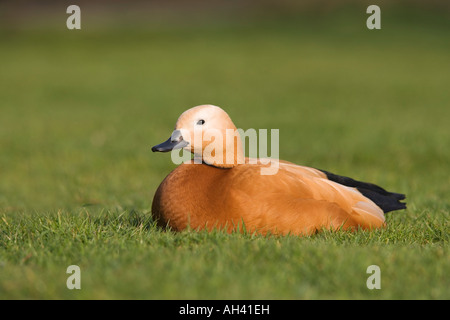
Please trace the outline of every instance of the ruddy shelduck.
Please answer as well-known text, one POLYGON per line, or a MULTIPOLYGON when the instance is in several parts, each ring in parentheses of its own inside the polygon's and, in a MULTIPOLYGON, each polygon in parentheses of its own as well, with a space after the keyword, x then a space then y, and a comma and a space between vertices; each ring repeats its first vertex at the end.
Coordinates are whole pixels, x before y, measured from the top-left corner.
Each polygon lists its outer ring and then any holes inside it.
POLYGON ((206 230, 221 229, 229 232, 245 230, 252 233, 284 235, 288 234, 301 235, 309 235, 323 229, 342 230, 373 229, 385 226, 385 212, 407 208, 405 204, 399 201, 406 198, 403 194, 389 192, 376 185, 359 181, 322 170, 298 165, 282 160, 278 161, 278 171, 272 175, 261 175, 261 169, 268 163, 244 157, 244 150, 238 133, 234 137, 220 144, 211 152, 204 153, 213 139, 205 137, 205 133, 212 129, 222 133, 222 137, 226 137, 226 131, 238 132, 229 115, 223 109, 212 105, 201 105, 190 109, 182 113, 175 125, 175 129, 168 140, 151 148, 155 152, 166 152, 182 148, 193 153, 193 159, 182 163, 165 178, 155 193, 152 205, 152 214, 160 226, 167 227, 180 232, 188 227, 194 230, 206 230), (200 139, 193 139, 198 132, 200 139))

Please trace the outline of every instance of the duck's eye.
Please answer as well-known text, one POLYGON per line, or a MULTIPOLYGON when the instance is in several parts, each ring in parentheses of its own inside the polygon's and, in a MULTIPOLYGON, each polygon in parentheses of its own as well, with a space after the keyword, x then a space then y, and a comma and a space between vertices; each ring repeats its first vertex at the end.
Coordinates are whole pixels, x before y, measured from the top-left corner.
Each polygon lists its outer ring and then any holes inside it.
POLYGON ((205 122, 205 120, 201 119, 197 122, 197 125, 203 125, 205 122))

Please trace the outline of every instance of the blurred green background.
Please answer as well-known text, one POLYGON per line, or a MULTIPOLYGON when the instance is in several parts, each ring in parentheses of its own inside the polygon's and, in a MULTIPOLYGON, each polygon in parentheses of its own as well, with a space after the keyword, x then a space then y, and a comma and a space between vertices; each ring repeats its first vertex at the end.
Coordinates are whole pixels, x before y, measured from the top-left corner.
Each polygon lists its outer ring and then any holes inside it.
MULTIPOLYGON (((38 269, 42 272, 31 277, 52 278, 57 264, 73 259, 50 250, 48 244, 59 241, 43 231, 52 228, 56 213, 64 213, 67 218, 108 213, 126 217, 137 215, 143 222, 149 216, 153 194, 161 181, 174 167, 168 155, 151 153, 150 147, 167 139, 180 113, 194 105, 211 103, 225 108, 238 128, 280 128, 280 158, 293 162, 376 183, 390 190, 407 194, 408 210, 390 214, 387 221, 408 231, 406 245, 426 247, 412 258, 405 249, 398 265, 421 264, 422 253, 427 265, 437 269, 423 278, 439 287, 432 293, 420 285, 410 292, 412 298, 449 298, 448 279, 442 272, 449 267, 448 240, 450 137, 450 6, 442 1, 172 1, 76 1, 81 9, 81 30, 67 30, 66 25, 68 1, 1 1, 0 7, 0 190, 0 269, 5 274, 2 297, 67 297, 67 289, 40 290, 35 284, 24 281, 23 273, 38 269), (381 30, 368 30, 366 7, 375 3, 381 7, 381 30)), ((157 298, 259 298, 326 298, 353 297, 340 291, 334 295, 325 284, 301 292, 267 283, 274 293, 251 287, 249 273, 238 274, 242 286, 233 287, 232 294, 221 296, 214 284, 206 288, 194 281, 186 295, 179 294, 178 275, 168 279, 162 294, 149 296, 129 292, 130 296, 157 298)), ((95 262, 85 260, 115 236, 109 236, 102 242, 91 242, 93 252, 83 248, 76 257, 87 266, 95 262)), ((402 242, 397 229, 392 228, 373 244, 376 248, 389 241, 402 242)), ((97 293, 84 293, 84 298, 127 297, 105 289, 106 279, 97 293)), ((179 235, 164 235, 160 230, 149 228, 155 233, 178 248, 179 235)), ((401 288, 393 293, 387 290, 380 297, 403 297, 401 288)), ((125 270, 131 267, 119 256, 112 259, 125 270)), ((111 265, 105 254, 97 272, 111 265)), ((200 243, 209 251, 211 239, 206 236, 200 243)), ((411 270, 405 281, 415 280, 417 270, 411 270)), ((320 238, 317 245, 326 253, 326 243, 320 238)), ((133 262, 133 249, 139 244, 134 243, 127 259, 133 262)), ((237 251, 234 243, 227 251, 230 256, 237 251)), ((152 273, 144 259, 140 268, 152 273)), ((359 251, 361 243, 355 240, 352 247, 359 251)), ((289 241, 288 248, 303 244, 289 241)), ((340 245, 330 254, 339 256, 340 245)), ((128 280, 136 284, 143 280, 139 278, 128 280)), ((127 220, 131 232, 136 225, 127 220)), ((396 248, 381 253, 389 256, 396 248)), ((356 297, 366 297, 363 289, 356 297)), ((245 237, 241 247, 249 246, 245 237)), ((168 267, 163 263, 158 272, 168 267)))

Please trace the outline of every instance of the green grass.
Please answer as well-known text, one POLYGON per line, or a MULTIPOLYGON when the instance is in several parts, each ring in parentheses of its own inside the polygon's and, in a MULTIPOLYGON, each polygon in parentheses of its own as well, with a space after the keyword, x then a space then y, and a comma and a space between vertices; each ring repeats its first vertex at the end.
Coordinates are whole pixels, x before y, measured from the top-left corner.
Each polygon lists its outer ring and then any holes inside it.
POLYGON ((219 232, 185 232, 178 234, 160 231, 152 222, 148 215, 134 212, 92 214, 84 210, 78 212, 38 215, 32 219, 26 214, 2 220, 3 235, 7 237, 7 253, 2 253, 2 298, 69 298, 158 299, 285 299, 408 298, 412 299, 449 297, 447 271, 450 266, 444 242, 448 242, 448 226, 442 225, 443 217, 426 214, 414 218, 391 219, 388 229, 373 232, 341 233, 324 232, 316 236, 299 239, 295 237, 264 237, 247 234, 227 234, 219 232), (81 290, 68 290, 65 286, 67 277, 66 268, 74 263, 81 267, 81 290), (374 264, 381 267, 381 290, 372 291, 366 288, 367 267, 374 264), (424 226, 420 228, 410 226, 417 223, 424 226))
POLYGON ((450 26, 443 12, 430 16, 414 13, 409 19, 387 12, 380 31, 370 31, 350 13, 300 19, 233 20, 191 24, 182 22, 143 27, 117 26, 72 32, 59 27, 0 31, 0 59, 3 63, 0 75, 0 299, 103 299, 107 298, 168 299, 450 299, 449 221, 450 164, 450 72, 450 26), (154 225, 150 215, 152 196, 162 179, 175 167, 167 154, 151 154, 150 147, 168 138, 179 114, 188 108, 206 102, 224 107, 239 128, 280 128, 280 158, 383 185, 389 190, 407 194, 408 210, 387 214, 387 229, 370 232, 324 232, 308 237, 265 237, 249 234, 230 234, 187 231, 180 233, 164 232, 154 225), (66 289, 66 268, 73 263, 81 267, 82 290, 66 289), (366 289, 367 266, 375 264, 381 267, 381 290, 366 289))

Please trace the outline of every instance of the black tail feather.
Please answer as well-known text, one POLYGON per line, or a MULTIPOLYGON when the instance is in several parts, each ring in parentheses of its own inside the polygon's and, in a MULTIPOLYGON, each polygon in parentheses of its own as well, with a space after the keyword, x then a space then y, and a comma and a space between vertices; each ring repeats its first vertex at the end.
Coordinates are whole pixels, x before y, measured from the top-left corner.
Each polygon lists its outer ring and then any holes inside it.
POLYGON ((382 188, 374 184, 358 181, 345 176, 341 176, 319 169, 321 171, 326 174, 327 178, 330 180, 346 186, 353 187, 355 188, 365 196, 371 200, 382 209, 385 213, 388 212, 402 209, 406 209, 406 203, 400 202, 400 200, 404 200, 406 197, 404 194, 389 192, 382 188))

